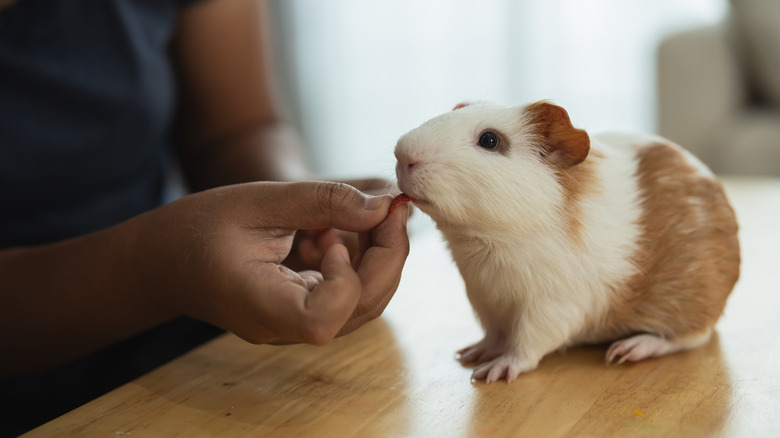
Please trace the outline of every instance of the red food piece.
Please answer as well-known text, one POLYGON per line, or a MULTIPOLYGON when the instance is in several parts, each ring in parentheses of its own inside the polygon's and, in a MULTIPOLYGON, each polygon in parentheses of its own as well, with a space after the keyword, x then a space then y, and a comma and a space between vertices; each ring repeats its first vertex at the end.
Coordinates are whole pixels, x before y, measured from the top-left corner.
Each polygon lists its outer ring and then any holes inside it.
POLYGON ((389 212, 391 213, 400 205, 414 201, 412 200, 414 199, 407 195, 402 193, 394 198, 390 206, 389 212))

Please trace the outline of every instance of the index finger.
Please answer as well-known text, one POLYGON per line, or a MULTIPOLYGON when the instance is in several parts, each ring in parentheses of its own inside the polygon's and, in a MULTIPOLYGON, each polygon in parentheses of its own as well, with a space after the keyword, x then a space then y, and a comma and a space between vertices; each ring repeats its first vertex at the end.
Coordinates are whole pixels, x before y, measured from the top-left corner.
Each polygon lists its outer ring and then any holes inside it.
POLYGON ((371 236, 372 244, 363 253, 357 268, 357 273, 362 284, 363 294, 352 316, 340 334, 344 334, 381 315, 394 294, 399 284, 404 264, 409 253, 409 242, 406 230, 406 219, 408 215, 408 205, 402 205, 389 215, 386 220, 374 229, 371 236))

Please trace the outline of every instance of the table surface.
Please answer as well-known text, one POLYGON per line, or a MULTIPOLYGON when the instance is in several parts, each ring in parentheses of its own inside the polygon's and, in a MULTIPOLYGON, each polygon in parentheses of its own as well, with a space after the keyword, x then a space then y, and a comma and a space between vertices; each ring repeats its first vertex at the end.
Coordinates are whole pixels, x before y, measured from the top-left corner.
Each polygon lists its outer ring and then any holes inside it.
POLYGON ((418 212, 411 253, 397 294, 381 318, 324 347, 301 345, 281 347, 249 345, 229 333, 75 410, 30 432, 28 436, 231 436, 254 435, 271 437, 464 436, 717 436, 740 437, 780 436, 780 230, 780 179, 725 178, 725 184, 741 224, 742 274, 712 340, 701 349, 634 364, 605 366, 605 346, 573 348, 544 358, 538 369, 508 385, 504 382, 488 385, 470 382, 471 371, 454 360, 454 351, 482 337, 467 301, 463 283, 437 231, 418 212))

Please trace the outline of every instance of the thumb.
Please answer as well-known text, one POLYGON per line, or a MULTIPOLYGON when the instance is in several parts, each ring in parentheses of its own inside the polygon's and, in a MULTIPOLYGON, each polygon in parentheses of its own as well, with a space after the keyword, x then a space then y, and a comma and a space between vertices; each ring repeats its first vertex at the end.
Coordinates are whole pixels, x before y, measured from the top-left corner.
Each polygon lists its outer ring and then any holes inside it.
POLYGON ((267 226, 291 229, 314 229, 331 227, 347 231, 367 231, 375 227, 387 217, 392 195, 369 196, 346 184, 333 182, 303 182, 280 185, 282 192, 275 202, 276 207, 273 215, 266 217, 267 226))

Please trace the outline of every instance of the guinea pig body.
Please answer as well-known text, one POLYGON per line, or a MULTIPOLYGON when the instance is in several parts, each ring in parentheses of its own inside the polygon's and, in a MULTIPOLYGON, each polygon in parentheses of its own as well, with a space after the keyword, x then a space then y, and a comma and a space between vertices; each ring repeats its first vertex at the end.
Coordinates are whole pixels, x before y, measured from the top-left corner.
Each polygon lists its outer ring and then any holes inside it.
POLYGON ((526 106, 506 107, 488 104, 467 105, 433 119, 403 136, 396 147, 398 186, 414 199, 415 205, 433 218, 442 233, 465 282, 468 298, 486 333, 481 341, 458 352, 463 363, 477 363, 473 377, 491 382, 502 379, 513 381, 519 374, 533 370, 545 355, 564 346, 585 343, 611 342, 606 361, 636 361, 701 346, 708 340, 739 274, 739 250, 736 219, 720 184, 701 162, 680 147, 659 137, 615 134, 593 136, 573 127, 564 109, 544 101, 526 106))

